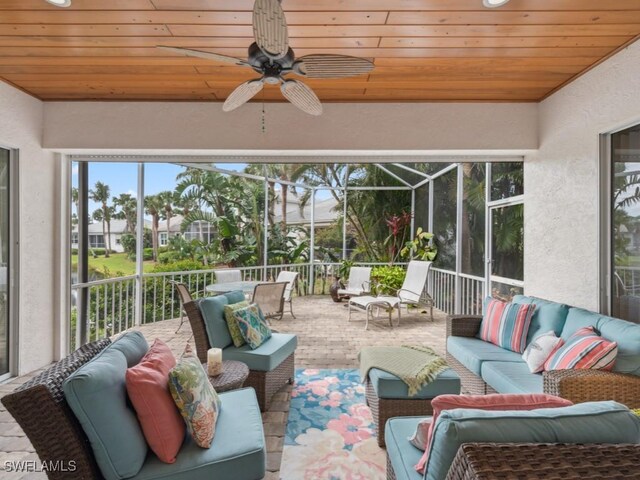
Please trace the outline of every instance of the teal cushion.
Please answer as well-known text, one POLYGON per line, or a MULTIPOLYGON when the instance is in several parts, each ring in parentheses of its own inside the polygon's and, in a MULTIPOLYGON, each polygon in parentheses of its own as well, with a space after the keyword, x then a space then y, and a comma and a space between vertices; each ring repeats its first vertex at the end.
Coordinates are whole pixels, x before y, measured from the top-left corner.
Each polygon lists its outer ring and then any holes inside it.
POLYGON ((532 303, 536 306, 527 337, 527 346, 534 339, 542 334, 552 330, 559 336, 563 329, 570 307, 566 305, 534 297, 530 297, 522 295, 516 295, 512 300, 513 303, 532 303))
POLYGON ((123 353, 127 361, 127 367, 129 368, 139 363, 142 358, 147 352, 149 348, 148 344, 142 333, 138 331, 131 331, 125 333, 112 342, 107 348, 110 349, 116 349, 123 353))
MULTIPOLYGON (((379 398, 398 399, 405 399, 409 398, 407 384, 397 377, 385 371, 373 368, 369 372, 369 379, 376 393, 379 398)), ((420 398, 431 399, 439 395, 446 394, 460 394, 460 377, 451 369, 447 369, 438 375, 436 379, 421 388, 417 395, 410 398, 420 398)))
POLYGON ((489 411, 466 409, 446 410, 442 412, 435 425, 426 474, 426 480, 444 480, 460 445, 471 442, 520 443, 640 443, 640 418, 633 414, 623 405, 611 401, 584 403, 567 407, 544 409, 529 411, 489 411))
POLYGON ((224 349, 222 353, 223 360, 235 360, 243 362, 248 366, 250 370, 261 371, 271 371, 278 367, 285 359, 295 352, 297 345, 297 335, 277 333, 272 333, 271 338, 257 348, 252 350, 247 344, 240 347, 236 347, 232 345, 224 349))
POLYGON ((618 346, 618 354, 613 369, 614 372, 633 374, 640 376, 640 324, 637 324, 622 320, 603 316, 598 320, 597 327, 602 337, 608 340, 617 342, 618 346))
POLYGON ((601 314, 574 307, 569 309, 566 321, 560 337, 565 341, 575 333, 580 328, 592 326, 597 328, 598 321, 602 315, 601 314))
POLYGON ((261 416, 254 389, 248 388, 219 394, 223 405, 216 426, 216 432, 211 447, 207 449, 200 448, 188 437, 177 456, 176 462, 172 464, 163 463, 154 455, 150 455, 140 471, 132 480, 154 480, 158 479, 175 480, 203 480, 222 479, 255 480, 263 478, 266 473, 266 450, 261 416))
POLYGON ((385 440, 388 458, 392 465, 395 473, 396 480, 420 480, 424 477, 413 468, 421 459, 423 452, 411 444, 407 439, 415 433, 418 422, 425 417, 396 417, 388 420, 385 426, 385 440))
POLYGON ((198 302, 198 306, 202 314, 210 346, 218 348, 225 348, 233 343, 225 318, 224 309, 225 305, 237 303, 245 300, 244 294, 240 291, 235 291, 212 297, 205 297, 198 302))
POLYGON ((65 398, 80 423, 90 442, 97 463, 106 480, 112 480, 128 478, 138 473, 145 461, 147 453, 147 445, 134 410, 128 405, 125 381, 127 362, 125 355, 117 348, 109 346, 98 355, 70 375, 63 384, 65 398))
POLYGON ((502 361, 523 362, 521 354, 507 350, 477 338, 450 336, 447 340, 447 352, 452 355, 470 371, 479 376, 481 373, 481 366, 484 361, 502 361))
POLYGON ((543 393, 543 375, 531 373, 525 362, 493 362, 489 361, 482 364, 481 374, 483 380, 499 393, 508 394, 543 393))

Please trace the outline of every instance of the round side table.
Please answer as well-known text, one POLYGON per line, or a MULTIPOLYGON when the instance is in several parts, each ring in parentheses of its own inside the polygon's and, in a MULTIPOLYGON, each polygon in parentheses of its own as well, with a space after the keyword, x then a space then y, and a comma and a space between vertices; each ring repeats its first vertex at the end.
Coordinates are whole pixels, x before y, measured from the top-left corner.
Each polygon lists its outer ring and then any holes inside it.
MULTIPOLYGON (((242 388, 249 374, 249 367, 244 363, 239 361, 227 360, 222 362, 224 372, 216 376, 209 376, 209 381, 218 393, 242 388)), ((205 362, 204 367, 206 371, 207 366, 205 362)))

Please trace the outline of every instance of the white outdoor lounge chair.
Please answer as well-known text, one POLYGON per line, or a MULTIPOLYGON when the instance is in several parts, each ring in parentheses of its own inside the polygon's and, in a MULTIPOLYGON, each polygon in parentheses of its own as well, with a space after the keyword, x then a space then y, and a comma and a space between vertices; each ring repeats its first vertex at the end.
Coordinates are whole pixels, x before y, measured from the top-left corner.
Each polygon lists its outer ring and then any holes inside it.
POLYGON ((370 278, 372 269, 369 267, 351 267, 349 275, 347 287, 343 289, 339 289, 337 292, 338 296, 346 296, 353 297, 363 295, 370 292, 370 278))
POLYGON ((366 322, 365 329, 367 329, 369 320, 372 315, 373 308, 377 308, 378 312, 380 308, 388 308, 390 325, 393 326, 391 322, 391 314, 393 309, 397 309, 398 313, 398 326, 401 318, 401 305, 409 306, 414 305, 423 308, 430 308, 430 317, 433 322, 433 300, 430 295, 426 292, 426 284, 429 272, 432 262, 414 260, 409 263, 405 279, 401 288, 396 292, 396 296, 382 295, 376 297, 370 296, 362 296, 353 298, 349 300, 349 320, 351 319, 352 305, 366 311, 366 322))
POLYGON ((214 270, 215 277, 216 279, 216 283, 221 283, 242 282, 242 275, 240 269, 221 269, 219 270, 214 270))
POLYGON ((284 292, 284 302, 289 304, 291 316, 296 319, 292 309, 292 295, 293 291, 297 284, 298 272, 286 271, 281 271, 277 277, 276 282, 288 282, 284 292))

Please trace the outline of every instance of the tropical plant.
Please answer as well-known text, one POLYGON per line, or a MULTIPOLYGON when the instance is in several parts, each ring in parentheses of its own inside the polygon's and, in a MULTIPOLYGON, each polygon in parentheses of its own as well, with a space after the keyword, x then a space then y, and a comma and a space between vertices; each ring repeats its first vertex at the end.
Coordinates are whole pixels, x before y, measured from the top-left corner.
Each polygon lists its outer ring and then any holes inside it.
POLYGON ((113 205, 119 208, 112 217, 121 220, 125 220, 125 229, 127 233, 135 233, 137 218, 137 201, 135 197, 128 193, 123 193, 113 198, 113 205))
POLYGON ((108 203, 110 198, 110 187, 102 182, 98 181, 89 193, 89 198, 93 201, 101 205, 101 213, 96 216, 96 212, 94 212, 94 219, 102 222, 103 230, 103 236, 105 240, 106 253, 105 257, 109 257, 109 253, 111 249, 110 226, 111 218, 113 213, 113 209, 109 207, 108 203))
POLYGON ((350 271, 354 264, 354 262, 350 260, 343 260, 340 265, 338 269, 338 275, 340 279, 348 278, 349 277, 350 271))
POLYGON ((387 295, 396 295, 397 291, 402 287, 406 274, 406 270, 400 266, 380 266, 372 268, 371 276, 373 281, 372 286, 374 293, 378 295, 382 294, 387 295))
POLYGON ((437 247, 433 244, 432 240, 434 236, 432 233, 423 231, 422 227, 418 227, 415 236, 412 240, 407 241, 405 245, 400 252, 401 256, 409 260, 413 260, 434 261, 437 255, 437 247))
POLYGON ((390 232, 384 242, 384 244, 388 246, 388 257, 391 264, 393 264, 397 259, 400 253, 400 248, 404 243, 407 235, 407 231, 411 223, 411 213, 407 212, 403 212, 400 214, 395 214, 385 218, 385 222, 388 227, 390 232))
POLYGON ((146 213, 151 216, 151 233, 152 239, 153 259, 156 263, 158 260, 159 234, 159 222, 164 210, 164 200, 158 195, 149 195, 145 197, 144 205, 146 213))

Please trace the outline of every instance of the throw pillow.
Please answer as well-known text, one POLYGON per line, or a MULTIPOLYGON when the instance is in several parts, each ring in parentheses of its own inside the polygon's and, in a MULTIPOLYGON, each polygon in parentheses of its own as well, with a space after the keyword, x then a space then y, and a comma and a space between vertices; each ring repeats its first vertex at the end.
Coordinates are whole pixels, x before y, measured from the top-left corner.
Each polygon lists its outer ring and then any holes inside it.
POLYGON ((425 451, 426 449, 432 422, 432 417, 427 417, 426 419, 420 420, 413 435, 408 438, 409 442, 414 446, 420 450, 425 451))
POLYGON ((522 356, 526 363, 532 373, 538 373, 544 370, 544 364, 549 357, 557 348, 561 347, 563 343, 562 339, 556 336, 555 332, 552 330, 536 337, 527 347, 522 356))
POLYGON ((495 299, 490 299, 486 306, 486 312, 482 320, 480 328, 480 339, 517 353, 522 353, 525 349, 527 336, 531 321, 535 308, 535 304, 520 304, 508 303, 495 299))
POLYGON ((233 314, 237 321, 240 330, 243 337, 251 349, 255 349, 264 343, 267 339, 271 338, 272 332, 267 324, 263 314, 258 305, 254 303, 247 307, 236 310, 233 314))
POLYGON ((491 394, 487 395, 442 395, 435 397, 432 401, 433 415, 425 447, 425 452, 415 468, 419 473, 423 474, 428 460, 434 426, 442 411, 461 408, 498 411, 531 410, 546 408, 566 407, 572 405, 571 401, 555 396, 544 394, 491 394))
POLYGON ((169 373, 169 388, 172 396, 186 424, 187 430, 197 445, 204 448, 210 448, 215 434, 215 427, 221 407, 221 402, 215 390, 211 384, 203 366, 188 344, 181 359, 169 373))
POLYGON ((238 325, 238 322, 234 314, 235 311, 241 308, 245 308, 250 305, 248 301, 242 301, 237 303, 231 304, 224 307, 225 320, 226 320, 229 331, 235 347, 240 347, 246 343, 238 325))
POLYGON ((548 371, 554 370, 575 369, 612 370, 617 356, 618 347, 616 342, 609 341, 600 336, 592 326, 581 328, 568 338, 565 344, 554 352, 548 359, 543 368, 548 371))
POLYGON ((146 440, 150 448, 163 463, 174 463, 183 442, 185 434, 185 425, 169 391, 168 376, 170 371, 176 364, 175 358, 167 345, 157 338, 146 355, 141 359, 140 363, 128 369, 126 373, 126 387, 129 398, 135 410, 146 440))

